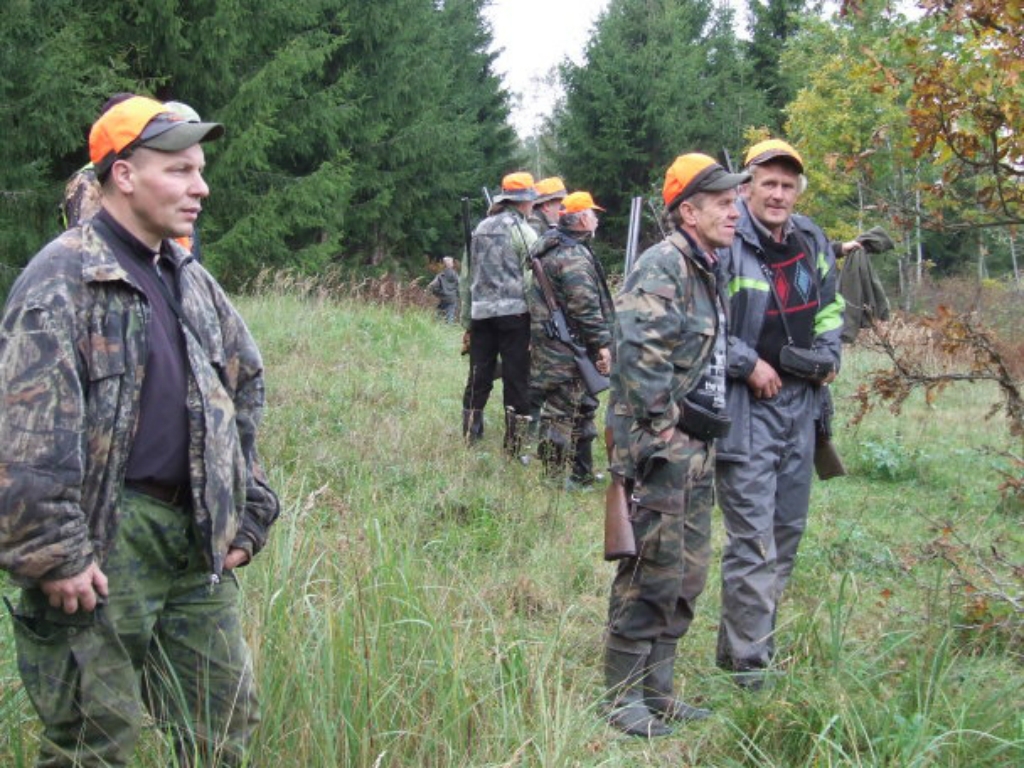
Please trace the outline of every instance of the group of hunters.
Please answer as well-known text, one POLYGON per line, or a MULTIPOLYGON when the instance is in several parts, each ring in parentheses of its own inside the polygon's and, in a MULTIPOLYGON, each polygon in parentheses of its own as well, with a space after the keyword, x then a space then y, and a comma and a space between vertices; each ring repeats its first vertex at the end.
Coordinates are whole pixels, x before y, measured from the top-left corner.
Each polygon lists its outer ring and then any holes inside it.
MULTIPOLYGON (((256 440, 264 403, 263 363, 257 345, 223 290, 193 253, 196 222, 207 195, 203 144, 225 133, 183 105, 123 93, 108 102, 90 130, 87 182, 66 230, 42 249, 21 272, 5 302, 0 352, 0 565, 21 590, 16 606, 9 603, 22 685, 43 724, 37 766, 127 766, 148 716, 170 735, 178 766, 246 764, 259 713, 250 652, 243 635, 236 571, 259 554, 281 509, 261 466, 256 440)), ((605 427, 611 481, 625 487, 636 552, 617 561, 604 640, 608 722, 626 733, 650 738, 711 714, 674 696, 674 660, 708 576, 712 504, 717 494, 728 536, 722 562, 722 608, 716 661, 747 689, 760 689, 772 672, 777 611, 807 519, 816 420, 825 388, 838 372, 843 311, 832 248, 817 225, 792 210, 804 186, 802 157, 792 146, 775 138, 749 148, 743 173, 731 173, 705 154, 683 154, 667 168, 663 189, 667 236, 640 255, 615 298, 590 247, 602 210, 587 191, 568 192, 561 180, 510 173, 470 238, 460 287, 470 364, 463 405, 463 435, 472 444, 484 434, 483 414, 500 361, 504 410, 504 451, 518 460, 532 440, 546 476, 575 488, 593 486, 599 380, 610 381, 605 427)), ((449 262, 439 279, 450 297, 455 271, 449 262)))
POLYGON ((560 178, 534 180, 524 171, 507 175, 485 218, 473 231, 463 268, 462 321, 469 338, 470 369, 463 400, 463 435, 471 445, 483 435, 483 414, 500 358, 505 420, 503 447, 510 457, 522 457, 524 438, 532 432, 545 474, 574 490, 595 483, 593 456, 599 390, 588 381, 587 366, 610 378, 605 423, 611 483, 624 486, 635 549, 619 558, 610 593, 605 641, 606 713, 611 725, 629 734, 646 737, 668 734, 673 724, 707 718, 710 710, 686 703, 674 694, 674 661, 706 583, 711 552, 712 509, 717 495, 728 537, 721 564, 722 598, 716 661, 743 689, 760 690, 773 672, 777 610, 806 525, 819 417, 840 364, 844 301, 838 292, 835 254, 859 248, 858 242, 831 244, 817 225, 793 209, 806 184, 802 156, 787 142, 770 138, 749 148, 742 173, 731 173, 706 154, 679 155, 666 171, 663 187, 665 237, 640 255, 614 298, 590 246, 602 209, 585 190, 568 193, 560 178), (554 312, 563 314, 571 339, 555 333, 554 312))

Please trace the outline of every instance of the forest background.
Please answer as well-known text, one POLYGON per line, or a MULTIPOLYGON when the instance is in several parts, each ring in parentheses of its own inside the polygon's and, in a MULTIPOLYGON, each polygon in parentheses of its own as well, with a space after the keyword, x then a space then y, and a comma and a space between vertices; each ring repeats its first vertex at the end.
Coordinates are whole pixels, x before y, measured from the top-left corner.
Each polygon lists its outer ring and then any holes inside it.
MULTIPOLYGON (((262 452, 286 509, 267 549, 243 574, 245 613, 265 714, 256 749, 263 763, 285 766, 1018 766, 1024 763, 1022 545, 1021 303, 1014 239, 1020 216, 1024 124, 1024 18, 1020 0, 920 0, 913 20, 879 0, 844 3, 842 16, 824 18, 813 3, 789 0, 750 3, 750 39, 738 38, 729 4, 686 0, 610 0, 580 65, 566 63, 555 75, 564 97, 539 134, 518 138, 508 124, 510 97, 496 78, 483 0, 146 0, 0 0, 0 290, 59 228, 56 209, 66 177, 84 163, 87 128, 109 94, 128 89, 185 101, 228 127, 228 138, 207 147, 212 194, 201 218, 205 262, 232 290, 264 353, 269 386, 262 452), (458 361, 459 330, 434 321, 428 299, 413 282, 437 256, 460 251, 459 198, 469 196, 482 216, 480 189, 519 167, 591 190, 607 209, 596 246, 612 272, 619 271, 630 197, 659 198, 660 176, 674 155, 694 148, 737 160, 753 138, 782 131, 808 160, 810 189, 800 204, 838 240, 878 224, 893 233, 899 249, 876 263, 905 308, 962 303, 1001 329, 1017 353, 993 353, 1014 370, 980 383, 988 337, 950 313, 920 322, 900 317, 888 339, 869 335, 847 351, 836 392, 837 442, 851 476, 815 485, 812 518, 780 627, 780 681, 766 696, 743 696, 713 665, 718 598, 717 561, 677 671, 684 695, 716 709, 715 718, 651 743, 618 737, 600 718, 600 647, 611 567, 601 560, 601 495, 551 492, 536 470, 501 460, 500 430, 491 427, 479 451, 464 451, 457 421, 465 369, 458 361), (890 345, 939 371, 934 379, 910 366, 886 376, 890 345), (904 408, 899 419, 879 408, 858 412, 871 396, 904 408), (951 347, 957 369, 942 379, 951 347)), ((15 670, 11 621, 0 625, 0 765, 30 766, 40 731, 15 670)), ((137 765, 173 765, 158 727, 146 731, 137 765)), ((653 215, 645 221, 645 240, 658 237, 653 215)))
MULTIPOLYGON (((224 122, 228 139, 208 146, 208 177, 213 193, 205 205, 200 229, 207 265, 230 289, 241 289, 263 270, 287 269, 313 275, 334 268, 351 275, 416 276, 443 254, 460 254, 459 198, 472 197, 475 217, 485 212, 481 190, 514 169, 564 177, 571 188, 588 188, 607 209, 597 251, 613 272, 621 262, 630 199, 639 194, 658 202, 663 170, 680 152, 698 150, 740 162, 745 146, 767 133, 788 137, 807 159, 810 188, 800 205, 839 240, 880 224, 899 242, 896 257, 878 261, 884 277, 909 309, 922 278, 970 272, 981 280, 1018 278, 1015 232, 1019 225, 1024 127, 1020 0, 852 0, 828 17, 815 0, 749 0, 745 37, 739 37, 733 4, 714 0, 612 0, 600 17, 579 65, 567 59, 551 77, 562 98, 536 134, 519 138, 509 124, 510 95, 497 75, 485 0, 104 0, 2 0, 4 24, 0 29, 0 107, 6 132, 0 147, 0 284, 3 290, 36 250, 60 229, 56 208, 66 178, 85 163, 87 131, 100 106, 112 92, 133 91, 188 102, 206 119, 224 122)), ((644 242, 659 236, 649 211, 644 242)))

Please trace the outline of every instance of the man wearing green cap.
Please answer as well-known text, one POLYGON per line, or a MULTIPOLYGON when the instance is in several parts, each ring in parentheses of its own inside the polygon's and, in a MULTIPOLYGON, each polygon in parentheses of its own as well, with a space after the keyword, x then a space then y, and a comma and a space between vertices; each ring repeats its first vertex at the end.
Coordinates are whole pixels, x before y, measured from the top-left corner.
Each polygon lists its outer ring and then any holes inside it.
POLYGON ((177 765, 242 764, 259 717, 250 655, 243 634, 235 569, 248 563, 263 547, 280 506, 260 467, 255 441, 264 401, 263 366, 256 344, 219 285, 174 239, 190 235, 209 190, 202 176, 205 160, 201 144, 224 133, 219 124, 186 120, 155 100, 133 96, 108 109, 91 128, 89 152, 102 188, 102 207, 90 221, 66 231, 32 259, 12 288, 3 312, 0 362, 0 565, 23 590, 13 613, 18 665, 24 687, 43 724, 38 766, 124 766, 130 764, 146 709, 172 738, 177 765))

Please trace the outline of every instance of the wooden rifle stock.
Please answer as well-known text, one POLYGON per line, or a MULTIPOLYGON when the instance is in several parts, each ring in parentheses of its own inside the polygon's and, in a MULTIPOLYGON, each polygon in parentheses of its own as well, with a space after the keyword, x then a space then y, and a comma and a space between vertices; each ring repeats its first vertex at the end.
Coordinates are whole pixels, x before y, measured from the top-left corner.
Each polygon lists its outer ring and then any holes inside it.
POLYGON ((816 437, 813 461, 818 478, 822 481, 847 475, 847 471, 840 455, 837 450, 833 441, 818 434, 816 437))
MULTIPOLYGON (((604 558, 607 562, 636 556, 637 552, 633 527, 629 517, 629 501, 624 478, 613 472, 609 472, 611 479, 606 490, 605 503, 604 558)), ((612 430, 606 426, 605 433, 606 448, 610 462, 612 450, 612 430)))

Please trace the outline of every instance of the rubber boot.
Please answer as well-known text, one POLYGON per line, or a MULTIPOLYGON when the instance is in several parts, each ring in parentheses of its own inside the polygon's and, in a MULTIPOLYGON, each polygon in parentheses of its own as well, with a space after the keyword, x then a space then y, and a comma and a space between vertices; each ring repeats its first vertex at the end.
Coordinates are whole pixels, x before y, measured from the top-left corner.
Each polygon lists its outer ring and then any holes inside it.
POLYGON ((477 442, 482 439, 484 433, 483 410, 467 409, 463 409, 462 433, 464 438, 469 445, 477 442))
POLYGON ((593 468, 593 461, 592 450, 593 438, 579 438, 575 444, 572 471, 570 479, 581 487, 588 487, 594 484, 596 478, 593 468))
POLYGON ((683 722, 703 720, 711 715, 711 710, 692 706, 674 696, 674 666, 677 648, 677 644, 668 642, 654 642, 648 661, 643 683, 645 702, 648 708, 669 722, 683 722))
POLYGON ((529 415, 517 415, 513 407, 507 406, 505 417, 505 433, 503 446, 506 454, 511 458, 515 458, 524 464, 529 463, 529 457, 524 455, 523 448, 524 442, 527 437, 532 419, 529 415))
POLYGON ((644 675, 646 658, 640 655, 628 653, 606 647, 605 664, 606 685, 608 692, 608 721, 610 725, 627 734, 647 738, 668 735, 671 731, 648 707, 644 700, 642 689, 642 680, 644 675))

